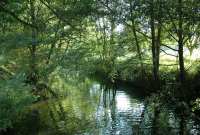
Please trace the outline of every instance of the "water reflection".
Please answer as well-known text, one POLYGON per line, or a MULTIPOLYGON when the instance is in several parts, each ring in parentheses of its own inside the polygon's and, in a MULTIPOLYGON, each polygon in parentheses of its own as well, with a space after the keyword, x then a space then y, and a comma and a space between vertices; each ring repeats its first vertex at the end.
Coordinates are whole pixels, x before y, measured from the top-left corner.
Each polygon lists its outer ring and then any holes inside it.
MULTIPOLYGON (((38 102, 31 106, 39 109, 31 112, 23 119, 22 123, 15 125, 14 129, 6 133, 12 135, 18 134, 33 135, 42 135, 46 134, 51 135, 70 135, 81 134, 88 135, 86 134, 103 135, 107 134, 110 135, 153 134, 182 134, 180 129, 189 126, 188 122, 184 122, 172 112, 168 109, 164 110, 152 110, 152 108, 147 106, 145 107, 143 102, 144 98, 141 93, 141 89, 134 87, 125 87, 118 83, 108 83, 95 76, 86 76, 78 72, 69 72, 66 74, 52 76, 49 84, 54 92, 46 92, 40 102, 38 102)), ((195 133, 192 128, 190 132, 195 133)))

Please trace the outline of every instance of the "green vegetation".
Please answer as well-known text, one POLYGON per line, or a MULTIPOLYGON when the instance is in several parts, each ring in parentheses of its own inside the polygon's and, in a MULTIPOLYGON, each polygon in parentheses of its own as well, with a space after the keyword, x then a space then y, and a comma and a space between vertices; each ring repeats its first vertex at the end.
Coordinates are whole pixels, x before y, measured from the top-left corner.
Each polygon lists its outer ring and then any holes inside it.
POLYGON ((2 0, 0 3, 0 53, 1 93, 1 110, 0 131, 12 126, 17 116, 24 114, 23 108, 35 100, 35 98, 31 92, 35 90, 42 90, 41 86, 48 87, 47 84, 49 75, 57 69, 83 70, 93 74, 97 73, 103 75, 105 79, 119 80, 147 87, 150 93, 161 93, 166 90, 173 94, 174 98, 187 103, 193 105, 192 111, 199 110, 199 105, 197 101, 200 96, 199 90, 200 88, 200 67, 199 63, 200 59, 197 55, 199 51, 200 31, 199 25, 200 23, 200 9, 199 0, 123 0, 119 1, 115 0, 86 0, 82 1, 74 0, 58 0, 54 1, 48 0, 2 0), (6 119, 3 115, 7 115, 6 119), (12 112, 10 114, 5 112, 12 112))
POLYGON ((5 131, 7 130, 5 129, 12 127, 12 123, 13 124, 16 122, 20 121, 20 117, 27 113, 30 108, 26 107, 29 105, 37 99, 34 95, 34 94, 29 92, 33 87, 30 86, 23 83, 23 77, 21 76, 16 76, 18 77, 11 79, 13 80, 1 82, 0 93, 0 103, 1 101, 0 107, 1 111, 0 112, 0 131, 4 130, 5 131))

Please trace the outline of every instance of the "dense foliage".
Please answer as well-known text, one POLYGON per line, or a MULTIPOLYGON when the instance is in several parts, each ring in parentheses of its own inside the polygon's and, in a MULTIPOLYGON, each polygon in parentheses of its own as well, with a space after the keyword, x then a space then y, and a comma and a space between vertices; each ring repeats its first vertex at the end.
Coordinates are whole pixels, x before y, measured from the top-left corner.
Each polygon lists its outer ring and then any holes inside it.
POLYGON ((1 83, 0 92, 0 111, 0 131, 4 130, 4 131, 8 128, 12 127, 12 123, 13 124, 16 122, 20 121, 20 117, 27 113, 30 108, 28 108, 28 104, 29 105, 37 99, 32 92, 32 94, 29 92, 32 87, 23 83, 23 77, 19 76, 9 81, 5 81, 1 83))
MULTIPOLYGON (((135 84, 145 86, 149 89, 149 92, 155 92, 159 93, 167 87, 174 97, 178 99, 183 100, 194 105, 193 111, 199 109, 198 99, 200 95, 198 91, 200 87, 200 69, 198 52, 200 39, 199 34, 200 30, 199 26, 200 22, 200 9, 199 0, 123 0, 119 1, 115 0, 86 0, 82 1, 74 0, 58 0, 54 1, 50 0, 0 0, 0 60, 1 78, 3 82, 1 89, 2 106, 5 112, 1 112, 4 116, 12 105, 15 100, 19 100, 20 104, 26 105, 33 101, 33 95, 28 92, 31 88, 41 86, 40 84, 48 82, 48 77, 56 68, 66 68, 74 70, 83 70, 92 73, 100 73, 106 78, 115 81, 116 79, 135 84), (11 96, 7 97, 10 92, 11 96), (19 79, 23 76, 23 80, 19 79)), ((9 115, 6 123, 2 119, 3 125, 1 130, 11 126, 12 116, 19 113, 14 110, 14 114, 9 115)), ((23 107, 16 106, 16 110, 22 110, 23 107)))

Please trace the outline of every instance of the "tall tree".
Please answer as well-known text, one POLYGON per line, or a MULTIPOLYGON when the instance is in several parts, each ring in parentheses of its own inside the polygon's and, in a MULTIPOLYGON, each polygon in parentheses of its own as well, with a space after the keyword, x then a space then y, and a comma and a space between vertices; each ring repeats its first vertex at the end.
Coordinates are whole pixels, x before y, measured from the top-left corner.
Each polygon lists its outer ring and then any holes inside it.
MULTIPOLYGON (((14 22, 19 26, 15 26, 13 30, 12 35, 5 34, 7 39, 12 36, 17 37, 12 39, 11 39, 9 43, 3 42, 8 46, 2 46, 7 50, 7 48, 11 48, 8 52, 17 52, 19 62, 21 66, 21 72, 23 72, 27 78, 27 82, 35 85, 43 78, 53 71, 60 62, 60 60, 63 60, 68 47, 68 43, 62 45, 62 47, 60 43, 61 39, 66 41, 71 39, 78 39, 72 41, 83 42, 82 37, 85 37, 81 34, 84 30, 81 23, 86 17, 91 15, 92 13, 96 12, 96 8, 91 0, 83 1, 55 1, 33 0, 28 1, 24 0, 9 1, 5 0, 6 1, 0 1, 0 13, 9 18, 8 22, 14 22), (59 56, 61 57, 56 57, 56 55, 59 56), (73 16, 77 16, 76 18, 73 16), (19 36, 20 38, 16 38, 19 36)), ((80 43, 78 47, 82 47, 80 43)), ((77 46, 72 47, 76 49, 77 46)))
MULTIPOLYGON (((37 77, 38 69, 36 69, 36 51, 37 43, 35 42, 33 42, 30 48, 31 55, 30 60, 30 65, 32 70, 31 73, 30 78, 28 75, 28 79, 30 79, 33 84, 36 85, 37 81, 37 77)), ((36 0, 30 0, 30 7, 31 19, 31 23, 33 26, 36 26, 35 9, 35 5, 34 7, 35 1, 36 0)), ((37 29, 36 31, 35 27, 32 27, 32 35, 31 33, 32 37, 30 37, 34 40, 36 39, 37 35, 37 29)))
POLYGON ((157 28, 158 26, 157 30, 157 34, 156 49, 156 66, 158 74, 159 74, 159 66, 160 62, 159 64, 160 54, 161 40, 162 26, 161 27, 162 21, 161 21, 163 18, 162 19, 163 15, 162 11, 163 13, 162 9, 163 11, 162 6, 162 0, 160 0, 159 3, 159 9, 157 17, 158 24, 157 28))
POLYGON ((136 5, 140 3, 136 2, 135 2, 133 6, 133 1, 130 1, 130 13, 131 15, 132 29, 135 41, 137 47, 137 51, 139 58, 140 63, 142 70, 142 72, 144 76, 149 88, 152 89, 152 86, 149 80, 148 74, 147 73, 145 69, 144 68, 143 61, 142 59, 140 47, 137 34, 136 29, 135 19, 134 19, 136 15, 132 14, 134 13, 134 9, 132 8, 136 8, 136 5))
MULTIPOLYGON (((155 29, 155 25, 154 27, 155 23, 155 16, 154 11, 155 13, 154 8, 155 8, 154 5, 155 5, 154 0, 151 0, 150 3, 150 21, 151 29, 152 47, 153 65, 153 69, 155 80, 155 86, 156 90, 159 90, 160 88, 160 83, 158 73, 158 64, 157 66, 158 62, 157 63, 158 59, 159 58, 157 58, 159 54, 156 55, 156 44, 155 29)), ((157 49, 159 49, 158 47, 157 49)))

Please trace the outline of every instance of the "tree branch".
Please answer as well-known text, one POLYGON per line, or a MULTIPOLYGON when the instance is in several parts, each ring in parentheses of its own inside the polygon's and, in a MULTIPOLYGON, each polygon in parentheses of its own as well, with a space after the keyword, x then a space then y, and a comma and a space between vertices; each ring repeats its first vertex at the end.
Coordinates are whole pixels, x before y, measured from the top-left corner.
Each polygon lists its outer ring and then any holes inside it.
POLYGON ((178 43, 178 41, 166 28, 163 24, 160 24, 168 33, 172 38, 173 36, 173 39, 177 41, 178 43))
MULTIPOLYGON (((97 0, 109 9, 107 10, 109 10, 115 15, 124 23, 126 23, 124 24, 128 26, 132 28, 134 27, 132 26, 127 23, 122 19, 110 8, 103 2, 101 0, 97 0)), ((140 31, 136 29, 135 30, 139 33, 143 35, 143 36, 147 38, 152 39, 152 37, 148 36, 140 31)), ((172 50, 177 51, 179 50, 177 50, 165 45, 166 44, 159 44, 162 45, 172 50)), ((175 40, 177 41, 176 38, 175 40)), ((157 42, 156 40, 155 42, 157 42)), ((146 38, 146 40, 147 40, 147 39, 146 38)))
MULTIPOLYGON (((184 44, 191 38, 189 37, 182 43, 184 44)), ((194 32, 195 33, 196 33, 200 26, 199 24, 194 32)))
POLYGON ((177 50, 172 48, 164 44, 160 44, 174 51, 179 51, 177 50))
POLYGON ((171 56, 178 57, 178 56, 171 54, 166 53, 165 51, 161 49, 164 53, 171 56))
MULTIPOLYGON (((122 19, 117 15, 116 14, 114 11, 105 4, 103 4, 105 3, 100 0, 98 0, 98 1, 108 8, 112 13, 118 17, 119 17, 119 19, 123 22, 128 26, 132 28, 134 26, 132 26, 126 22, 122 19)), ((136 29, 135 28, 136 31, 144 36, 149 38, 152 39, 150 36, 148 36, 145 34, 136 29)))
POLYGON ((20 19, 16 14, 0 6, 0 12, 4 12, 11 15, 13 17, 19 22, 25 25, 33 27, 37 29, 37 27, 20 19))
POLYGON ((47 5, 44 1, 40 0, 45 6, 49 9, 60 19, 65 22, 73 28, 78 31, 81 31, 77 29, 73 26, 73 25, 66 20, 64 19, 54 11, 51 7, 47 5))

